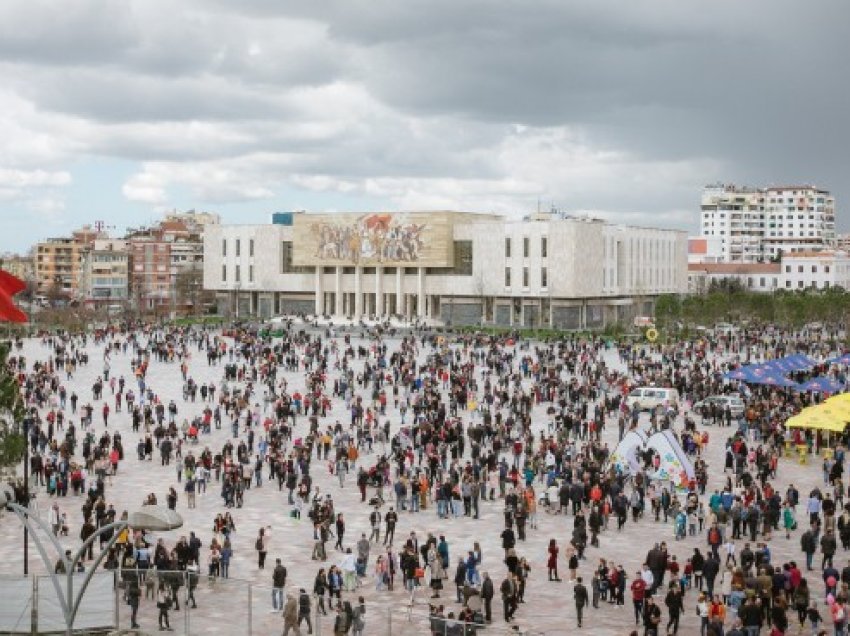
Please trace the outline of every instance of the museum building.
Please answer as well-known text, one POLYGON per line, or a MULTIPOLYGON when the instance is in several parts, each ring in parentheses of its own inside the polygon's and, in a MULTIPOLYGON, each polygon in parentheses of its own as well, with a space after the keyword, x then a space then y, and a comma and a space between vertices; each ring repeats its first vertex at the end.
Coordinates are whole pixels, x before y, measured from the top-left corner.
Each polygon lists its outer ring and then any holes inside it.
POLYGON ((635 315, 651 315, 655 299, 662 294, 687 292, 687 237, 685 232, 611 224, 597 219, 542 213, 518 220, 496 215, 446 211, 317 214, 303 212, 274 214, 272 224, 206 226, 204 234, 204 287, 216 292, 219 314, 242 318, 284 315, 319 315, 361 318, 398 316, 407 319, 427 319, 453 325, 491 325, 573 329, 598 328, 615 323, 629 323, 635 315))

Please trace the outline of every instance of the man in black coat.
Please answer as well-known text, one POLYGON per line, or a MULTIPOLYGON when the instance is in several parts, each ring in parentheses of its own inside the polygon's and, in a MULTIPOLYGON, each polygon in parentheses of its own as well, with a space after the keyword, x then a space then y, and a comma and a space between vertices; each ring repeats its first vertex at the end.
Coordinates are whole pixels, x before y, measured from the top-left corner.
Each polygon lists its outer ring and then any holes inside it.
POLYGON ((828 562, 830 568, 833 564, 833 558, 837 547, 837 543, 832 530, 828 529, 825 534, 821 539, 820 544, 823 557, 822 564, 822 569, 825 568, 828 562))
POLYGON ((714 583, 720 568, 720 560, 712 554, 709 554, 705 561, 703 568, 703 572, 706 583, 707 590, 709 598, 713 597, 714 583))
POLYGON ((489 624, 492 620, 492 601, 494 594, 494 588, 492 580, 487 572, 484 571, 481 589, 481 596, 484 604, 485 616, 485 621, 489 624))
POLYGON ((800 541, 801 545, 801 549, 804 553, 806 557, 806 567, 808 571, 812 571, 813 556, 816 550, 817 544, 815 533, 811 528, 802 534, 800 541))
POLYGON ((574 589, 574 598, 576 606, 577 621, 577 625, 580 629, 582 626, 582 616, 584 607, 588 604, 588 594, 587 589, 582 582, 582 577, 578 577, 574 589))

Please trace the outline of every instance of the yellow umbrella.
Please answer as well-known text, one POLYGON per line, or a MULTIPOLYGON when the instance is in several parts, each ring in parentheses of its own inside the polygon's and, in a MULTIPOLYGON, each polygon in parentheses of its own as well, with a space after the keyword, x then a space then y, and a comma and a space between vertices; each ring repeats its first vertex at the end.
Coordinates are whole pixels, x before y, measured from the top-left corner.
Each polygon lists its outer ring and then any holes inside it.
POLYGON ((850 421, 850 405, 846 406, 840 403, 832 404, 825 404, 825 403, 805 410, 802 413, 808 412, 819 416, 823 416, 846 422, 850 421))
POLYGON ((816 430, 824 430, 834 432, 843 432, 846 426, 846 422, 842 419, 838 419, 823 414, 807 413, 803 412, 788 419, 785 424, 788 428, 796 428, 816 430))
POLYGON ((850 393, 841 393, 833 396, 825 400, 824 404, 837 404, 846 405, 850 408, 850 393))

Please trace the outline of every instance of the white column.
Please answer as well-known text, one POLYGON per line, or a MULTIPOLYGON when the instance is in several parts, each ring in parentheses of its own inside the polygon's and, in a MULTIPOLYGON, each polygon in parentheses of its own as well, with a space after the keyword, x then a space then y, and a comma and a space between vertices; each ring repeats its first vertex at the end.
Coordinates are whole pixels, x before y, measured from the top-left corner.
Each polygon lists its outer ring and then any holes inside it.
POLYGON ((335 269, 335 315, 340 316, 340 315, 345 316, 342 294, 342 267, 338 265, 335 269))
POLYGON ((384 313, 383 284, 383 273, 384 269, 383 266, 376 266, 375 271, 375 295, 376 299, 375 306, 375 313, 378 317, 382 317, 384 313))
POLYGON ((363 308, 362 307, 362 295, 361 291, 362 275, 362 267, 358 264, 355 268, 355 283, 354 316, 355 320, 359 320, 362 315, 363 308))
POLYGON ((324 314, 324 301, 323 278, 323 267, 318 265, 315 268, 315 287, 314 291, 315 297, 315 311, 316 315, 320 316, 324 314))
POLYGON ((422 319, 426 314, 425 283, 425 268, 419 267, 417 271, 417 316, 422 319))
POLYGON ((406 312, 404 306, 402 287, 403 275, 404 268, 400 266, 396 268, 396 312, 406 316, 406 312))

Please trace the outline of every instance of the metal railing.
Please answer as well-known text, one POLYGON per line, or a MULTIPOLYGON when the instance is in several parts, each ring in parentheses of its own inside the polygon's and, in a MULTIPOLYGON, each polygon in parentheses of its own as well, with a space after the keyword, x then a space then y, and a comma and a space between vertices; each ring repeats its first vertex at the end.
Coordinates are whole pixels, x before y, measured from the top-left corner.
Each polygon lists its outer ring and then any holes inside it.
MULTIPOLYGON (((102 634, 131 628, 133 610, 126 594, 135 581, 140 590, 136 621, 143 633, 158 632, 161 615, 175 635, 263 636, 282 633, 284 622, 281 610, 273 610, 273 588, 241 579, 226 578, 189 571, 134 570, 100 571, 95 574, 83 598, 73 631, 79 634, 102 634), (163 613, 156 604, 160 583, 173 600, 163 613)), ((498 619, 492 624, 460 621, 431 615, 424 600, 410 606, 411 597, 402 591, 391 599, 390 604, 367 602, 362 633, 371 636, 518 636, 547 636, 547 631, 509 626, 498 619)), ((46 575, 0 578, 0 634, 63 633, 65 624, 54 586, 46 575)), ((315 636, 333 636, 336 617, 336 598, 331 605, 325 596, 323 605, 326 613, 321 612, 317 596, 310 594, 310 625, 315 636)), ((344 593, 343 600, 356 605, 353 593, 344 593)), ((307 619, 302 618, 299 633, 307 634, 307 619)), ((279 598, 282 607, 291 588, 286 588, 279 598)))

